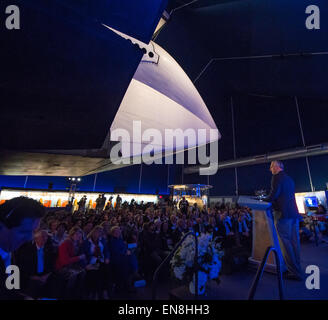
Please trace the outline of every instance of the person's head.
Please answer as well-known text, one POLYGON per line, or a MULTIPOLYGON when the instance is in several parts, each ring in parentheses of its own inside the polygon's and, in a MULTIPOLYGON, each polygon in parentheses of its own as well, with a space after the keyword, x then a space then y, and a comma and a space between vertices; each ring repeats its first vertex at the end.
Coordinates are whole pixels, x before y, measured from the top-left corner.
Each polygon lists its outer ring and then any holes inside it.
POLYGON ((49 228, 50 232, 55 232, 57 228, 58 224, 58 221, 56 220, 51 220, 49 223, 49 228))
POLYGON ((109 221, 106 220, 102 222, 101 225, 102 228, 108 229, 110 225, 109 221))
POLYGON ((270 170, 273 175, 275 175, 284 170, 284 166, 282 162, 280 161, 272 161, 270 166, 270 170))
POLYGON ((181 219, 180 218, 177 222, 177 226, 181 229, 185 229, 186 225, 185 221, 181 219))
POLYGON ((88 238, 90 239, 94 242, 97 242, 102 235, 103 231, 103 228, 101 226, 97 226, 89 233, 88 238))
POLYGON ((17 249, 24 243, 33 239, 33 231, 38 228, 41 217, 45 215, 45 209, 38 201, 25 197, 18 197, 6 201, 5 203, 0 206, 0 248, 8 252, 11 252, 17 249))
POLYGON ((92 230, 93 226, 93 223, 91 222, 88 222, 83 228, 83 232, 84 230, 85 234, 90 234, 88 233, 92 230))
POLYGON ((37 230, 34 234, 34 240, 36 244, 39 248, 43 248, 45 245, 48 239, 48 232, 45 230, 37 230))
POLYGON ((70 237, 72 241, 76 243, 81 242, 82 238, 83 231, 78 227, 73 227, 69 232, 69 237, 70 237))
POLYGON ((168 229, 168 223, 167 222, 163 222, 161 225, 161 232, 163 233, 167 233, 168 229))
POLYGON ((154 226, 153 222, 146 222, 145 224, 144 222, 143 229, 144 231, 148 232, 152 233, 150 232, 153 232, 154 228, 154 226))
POLYGON ((326 208, 321 204, 319 204, 318 207, 318 212, 324 214, 326 214, 326 208))
POLYGON ((159 231, 162 223, 160 219, 156 219, 154 223, 155 227, 156 230, 159 231))
POLYGON ((138 236, 137 232, 133 231, 128 235, 128 237, 127 242, 130 243, 137 243, 138 237, 138 236))
POLYGON ((110 233, 111 237, 116 238, 120 238, 121 236, 121 231, 120 227, 116 226, 115 226, 110 229, 110 233))
POLYGON ((64 223, 60 223, 57 228, 57 234, 61 235, 64 234, 67 228, 66 224, 64 223))
POLYGON ((192 228, 193 226, 193 220, 192 219, 188 219, 187 222, 187 226, 188 228, 192 228))
POLYGON ((115 226, 118 225, 118 222, 116 217, 114 217, 110 219, 110 224, 111 226, 115 226))
POLYGON ((170 218, 170 222, 173 224, 175 224, 177 220, 177 219, 175 215, 171 215, 170 218))
POLYGON ((209 224, 213 226, 217 225, 216 224, 216 222, 215 217, 210 217, 209 220, 209 224))
POLYGON ((77 220, 76 222, 76 226, 80 228, 82 227, 82 220, 77 220))

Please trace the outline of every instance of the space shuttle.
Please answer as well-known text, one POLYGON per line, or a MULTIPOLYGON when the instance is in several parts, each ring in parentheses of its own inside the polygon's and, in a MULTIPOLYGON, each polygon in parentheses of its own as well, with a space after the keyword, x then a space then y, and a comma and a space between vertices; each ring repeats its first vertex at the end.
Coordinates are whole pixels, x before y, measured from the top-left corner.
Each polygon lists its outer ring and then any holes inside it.
MULTIPOLYGON (((40 117, 29 121, 22 122, 19 117, 29 118, 29 111, 25 109, 25 115, 18 106, 17 121, 24 124, 22 130, 29 136, 29 124, 36 134, 31 134, 31 139, 35 139, 35 145, 29 138, 24 145, 25 134, 20 132, 19 124, 6 130, 9 136, 14 136, 12 146, 7 139, 1 139, 0 162, 0 175, 80 176, 121 168, 127 164, 118 165, 112 162, 109 155, 112 147, 123 141, 112 140, 111 131, 118 129, 123 129, 130 133, 130 142, 132 150, 141 150, 146 143, 133 138, 133 121, 141 122, 141 136, 146 130, 154 128, 163 134, 166 129, 194 129, 217 130, 217 127, 201 96, 188 76, 172 56, 154 41, 146 41, 128 33, 124 30, 119 30, 116 25, 97 21, 97 30, 101 30, 100 41, 93 42, 94 46, 90 64, 85 60, 80 64, 79 59, 84 60, 83 42, 73 43, 76 47, 70 57, 69 48, 58 49, 52 57, 60 56, 64 66, 59 63, 58 68, 68 65, 66 60, 69 55, 69 70, 60 72, 50 66, 49 77, 59 74, 58 78, 53 78, 49 85, 44 86, 42 81, 46 74, 40 72, 36 91, 28 85, 12 82, 12 86, 3 86, 0 92, 5 95, 10 91, 16 91, 21 98, 12 103, 21 106, 25 98, 26 106, 40 111, 40 117), (92 62, 100 73, 87 79, 81 66, 92 70, 92 62), (57 113, 62 110, 73 120, 71 125, 61 119, 56 125, 57 113), (119 96, 111 87, 112 83, 125 85, 126 89, 119 96), (71 81, 82 82, 81 93, 71 88, 71 81), (65 110, 56 108, 71 99, 74 94, 73 100, 68 102, 65 110), (93 112, 94 104, 98 103, 105 112, 101 114, 97 106, 93 112), (49 126, 35 125, 39 119, 40 123, 49 121, 49 126), (61 135, 61 130, 65 131, 65 138, 56 139, 56 135, 61 135), (76 115, 72 115, 67 111, 71 106, 76 115), (33 104, 39 100, 42 104, 42 108, 33 104), (103 52, 101 46, 104 37, 106 40, 103 52), (71 70, 75 71, 71 78, 67 73, 71 70), (79 53, 81 49, 82 58, 73 54, 79 53), (83 100, 86 96, 87 102, 84 106, 83 100), (135 144, 141 144, 140 148, 135 148, 135 144), (18 128, 15 133, 9 130, 18 128), (137 65, 135 70, 129 66, 137 65), (141 55, 140 62, 135 63, 141 55), (75 105, 81 103, 80 109, 75 105), (107 44, 113 39, 112 45, 107 44), (129 54, 134 58, 129 60, 129 54), (24 141, 19 143, 19 137, 24 141), (54 117, 52 121, 47 117, 54 117), (79 118, 83 119, 79 125, 79 118), (97 84, 92 80, 96 78, 97 84), (128 80, 133 71, 133 76, 128 80)), ((157 22, 154 34, 158 34, 164 26, 169 17, 163 9, 164 2, 159 0, 152 21, 157 22)), ((198 140, 191 145, 183 141, 176 143, 173 153, 178 153, 198 146, 198 140)), ((24 63, 28 64, 39 58, 34 53, 27 52, 24 63), (34 54, 33 59, 29 54, 34 54)), ((202 144, 214 142, 221 138, 219 133, 213 140, 208 133, 202 144)), ((48 63, 56 63, 40 53, 40 59, 48 69, 48 63)), ((165 150, 165 143, 154 150, 160 158, 165 150)), ((92 30, 91 26, 84 38, 86 47, 92 30)), ((29 66, 30 70, 23 69, 17 71, 20 75, 34 71, 29 66)), ((33 6, 27 8, 32 14, 39 9, 33 6)), ((13 43, 15 35, 8 32, 7 36, 13 43)), ((58 32, 65 30, 66 26, 58 28, 58 32)), ((48 23, 57 23, 55 18, 48 23)), ((132 156, 139 156, 142 154, 133 153, 132 156)), ((50 50, 50 55, 52 49, 47 47, 44 51, 50 50)))

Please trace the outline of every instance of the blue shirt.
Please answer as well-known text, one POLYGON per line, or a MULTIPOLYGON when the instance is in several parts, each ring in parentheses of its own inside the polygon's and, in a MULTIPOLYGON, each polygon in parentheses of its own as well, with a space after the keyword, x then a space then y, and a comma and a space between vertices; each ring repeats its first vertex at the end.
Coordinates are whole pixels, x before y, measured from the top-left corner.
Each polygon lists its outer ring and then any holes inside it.
POLYGON ((43 273, 44 269, 44 249, 42 248, 37 248, 37 272, 39 273, 43 273))
POLYGON ((246 222, 244 219, 243 221, 238 223, 239 232, 241 233, 243 232, 247 232, 249 231, 247 225, 246 226, 246 222))
POLYGON ((226 236, 227 235, 232 231, 229 231, 233 228, 232 227, 231 221, 229 216, 228 215, 224 221, 224 224, 226 232, 226 236))

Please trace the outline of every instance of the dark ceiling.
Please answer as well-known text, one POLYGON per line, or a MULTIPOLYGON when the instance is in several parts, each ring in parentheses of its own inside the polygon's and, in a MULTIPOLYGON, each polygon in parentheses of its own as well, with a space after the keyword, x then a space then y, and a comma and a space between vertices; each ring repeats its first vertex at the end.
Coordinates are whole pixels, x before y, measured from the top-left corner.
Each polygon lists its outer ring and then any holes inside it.
MULTIPOLYGON (((14 3, 20 8, 21 30, 7 30, 4 23, 0 23, 1 41, 0 59, 3 63, 0 74, 1 121, 0 128, 0 148, 20 150, 43 149, 76 149, 101 148, 117 110, 143 54, 141 50, 101 25, 105 23, 145 42, 149 41, 166 5, 166 0, 157 1, 141 0, 136 1, 106 0, 55 0, 50 2, 41 0, 18 0, 14 3)), ((5 14, 5 8, 13 2, 5 0, 0 2, 0 12, 5 14)))
MULTIPOLYGON (((279 0, 212 1, 213 5, 209 6, 209 1, 198 0, 198 2, 174 11, 169 21, 155 41, 161 45, 177 60, 195 83, 210 111, 222 135, 219 147, 221 160, 233 159, 232 140, 231 98, 233 98, 235 114, 237 157, 248 156, 302 146, 302 142, 295 104, 295 95, 298 99, 306 145, 327 142, 328 100, 327 80, 328 60, 328 18, 328 3, 324 1, 315 1, 321 12, 321 21, 320 30, 308 30, 305 25, 306 15, 305 10, 308 5, 312 5, 314 1, 306 0, 289 1, 279 0)), ((182 1, 169 2, 174 9, 182 5, 182 1)))
MULTIPOLYGON (((327 39, 328 29, 328 6, 326 1, 315 1, 321 10, 321 23, 320 30, 308 30, 305 26, 306 15, 305 10, 308 5, 313 4, 310 0, 287 1, 283 0, 272 0, 210 1, 200 0, 193 4, 172 12, 172 18, 155 41, 164 46, 181 64, 192 79, 196 79, 202 70, 211 59, 218 59, 211 63, 210 68, 216 68, 217 77, 215 83, 218 93, 233 93, 238 92, 280 96, 299 96, 328 99, 328 94, 326 87, 326 70, 328 70, 328 43, 327 39), (271 56, 275 57, 267 57, 247 59, 223 60, 229 58, 259 56, 271 56), (318 55, 324 51, 325 55, 318 55)), ((170 1, 170 6, 176 8, 189 1, 170 1)), ((201 78, 208 76, 206 71, 201 78)))

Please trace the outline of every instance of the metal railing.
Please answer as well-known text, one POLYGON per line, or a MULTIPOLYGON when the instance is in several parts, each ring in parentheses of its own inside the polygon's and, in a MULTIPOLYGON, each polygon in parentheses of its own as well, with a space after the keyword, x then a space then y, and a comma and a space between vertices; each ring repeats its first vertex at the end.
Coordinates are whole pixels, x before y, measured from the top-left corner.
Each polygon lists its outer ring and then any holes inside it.
POLYGON ((281 268, 281 263, 279 255, 276 249, 272 246, 271 246, 267 248, 267 249, 264 256, 258 269, 253 283, 249 292, 248 299, 249 300, 253 300, 255 295, 258 284, 263 274, 264 268, 266 264, 269 255, 271 251, 273 251, 275 255, 276 261, 276 265, 277 275, 278 281, 279 295, 280 300, 284 300, 284 291, 282 275, 281 268))
POLYGON ((195 277, 195 298, 197 301, 198 297, 198 246, 198 242, 197 235, 193 232, 191 231, 183 236, 181 240, 179 241, 171 252, 162 262, 157 268, 154 274, 152 284, 152 300, 156 300, 157 287, 158 281, 158 277, 159 273, 163 267, 164 266, 165 266, 168 261, 170 261, 173 256, 188 236, 192 235, 194 237, 195 243, 195 255, 194 259, 195 277))

